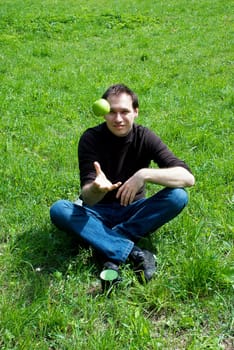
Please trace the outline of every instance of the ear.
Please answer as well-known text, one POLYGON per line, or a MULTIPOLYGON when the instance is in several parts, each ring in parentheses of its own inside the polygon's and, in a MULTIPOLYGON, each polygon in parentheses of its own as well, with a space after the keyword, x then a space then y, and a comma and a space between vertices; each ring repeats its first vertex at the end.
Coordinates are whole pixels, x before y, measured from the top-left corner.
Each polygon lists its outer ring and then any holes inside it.
POLYGON ((134 109, 135 116, 134 114, 134 118, 137 118, 138 116, 139 109, 137 108, 134 109))

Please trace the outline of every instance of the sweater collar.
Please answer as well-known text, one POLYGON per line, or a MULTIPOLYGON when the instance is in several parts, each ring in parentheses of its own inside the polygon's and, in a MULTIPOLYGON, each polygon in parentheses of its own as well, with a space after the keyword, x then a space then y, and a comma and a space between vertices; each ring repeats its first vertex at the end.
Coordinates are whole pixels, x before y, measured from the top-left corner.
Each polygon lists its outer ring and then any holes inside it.
POLYGON ((129 133, 125 136, 121 137, 119 137, 113 134, 108 128, 105 122, 103 124, 103 129, 107 138, 111 140, 113 142, 121 144, 131 143, 133 140, 134 131, 135 127, 135 124, 133 124, 133 126, 129 133))

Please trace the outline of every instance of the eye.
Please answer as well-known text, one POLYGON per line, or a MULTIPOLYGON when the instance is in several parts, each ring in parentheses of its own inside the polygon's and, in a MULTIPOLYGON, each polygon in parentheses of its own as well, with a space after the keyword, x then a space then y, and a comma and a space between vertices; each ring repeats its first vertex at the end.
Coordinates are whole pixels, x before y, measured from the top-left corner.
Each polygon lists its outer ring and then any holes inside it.
POLYGON ((126 115, 130 112, 128 110, 124 110, 121 112, 122 115, 126 115))

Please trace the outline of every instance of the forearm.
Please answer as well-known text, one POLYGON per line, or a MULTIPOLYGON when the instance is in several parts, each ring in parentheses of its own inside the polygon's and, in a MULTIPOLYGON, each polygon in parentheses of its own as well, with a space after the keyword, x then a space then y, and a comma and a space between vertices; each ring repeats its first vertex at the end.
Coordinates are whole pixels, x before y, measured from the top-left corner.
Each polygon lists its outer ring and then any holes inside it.
POLYGON ((146 184, 148 182, 158 184, 163 186, 175 188, 178 187, 184 188, 182 187, 190 187, 194 185, 195 181, 195 179, 193 175, 186 169, 182 167, 174 167, 172 168, 162 168, 158 169, 144 168, 140 170, 139 169, 139 174, 143 179, 146 184))
POLYGON ((91 206, 96 204, 97 203, 102 200, 106 193, 106 192, 99 190, 93 183, 89 183, 89 184, 84 185, 81 191, 82 199, 84 202, 85 203, 91 206))

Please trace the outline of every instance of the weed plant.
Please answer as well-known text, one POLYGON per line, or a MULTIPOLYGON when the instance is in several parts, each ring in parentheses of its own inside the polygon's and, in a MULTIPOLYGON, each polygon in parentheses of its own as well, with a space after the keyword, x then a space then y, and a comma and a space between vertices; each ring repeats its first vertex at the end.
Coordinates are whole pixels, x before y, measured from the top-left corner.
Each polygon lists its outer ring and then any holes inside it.
MULTIPOLYGON (((78 350, 200 349, 233 350, 233 97, 232 2, 221 0, 116 1, 6 0, 0 4, 0 145, 1 151, 0 166, 0 289, 0 349, 78 350), (98 269, 91 250, 81 246, 77 240, 55 229, 50 222, 49 209, 53 202, 61 198, 75 200, 79 191, 79 178, 77 162, 77 143, 82 131, 102 121, 91 113, 91 105, 109 85, 122 81, 136 91, 140 99, 140 115, 137 122, 153 129, 177 155, 189 164, 196 178, 196 186, 189 190, 190 203, 182 215, 155 232, 149 240, 142 241, 142 246, 148 246, 157 253, 158 269, 156 277, 147 285, 140 285, 128 265, 122 268, 123 281, 108 297, 100 292, 98 269)), ((148 196, 159 187, 147 186, 148 196)))

